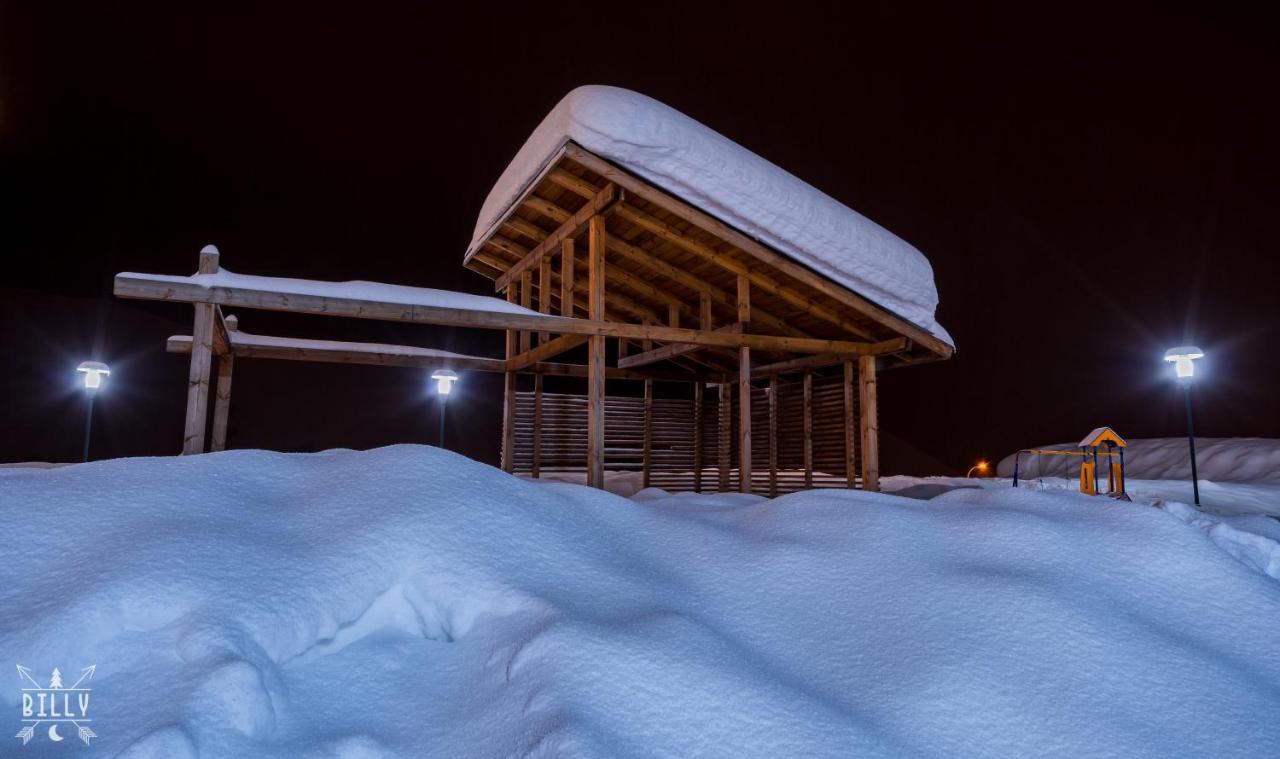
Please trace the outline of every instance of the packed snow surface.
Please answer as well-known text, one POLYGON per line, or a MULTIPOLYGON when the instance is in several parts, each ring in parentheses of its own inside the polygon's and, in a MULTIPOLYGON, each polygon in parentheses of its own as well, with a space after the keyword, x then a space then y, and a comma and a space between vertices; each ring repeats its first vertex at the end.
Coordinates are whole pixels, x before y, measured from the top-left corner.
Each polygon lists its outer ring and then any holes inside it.
POLYGON ((513 159, 487 197, 478 218, 468 257, 567 143, 572 142, 632 172, 780 252, 860 294, 952 345, 952 339, 935 318, 938 296, 930 263, 915 247, 807 183, 680 112, 636 92, 608 86, 583 86, 572 91, 546 116, 513 159))
POLYGON ((153 282, 195 284, 205 288, 227 287, 290 295, 304 295, 346 300, 352 300, 499 313, 511 313, 529 316, 541 316, 538 312, 492 297, 452 291, 363 281, 332 282, 240 274, 223 268, 214 273, 183 276, 128 272, 121 272, 117 277, 149 280, 153 282))
MULTIPOLYGON (((297 454, 237 451, 189 457, 124 459, 48 470, 0 470, 0 657, 45 677, 93 665, 94 754, 129 757, 834 756, 1265 756, 1280 744, 1280 584, 1261 562, 1276 541, 1174 503, 1163 509, 1058 491, 962 488, 927 501, 853 491, 813 491, 770 500, 748 495, 673 495, 646 489, 630 500, 571 484, 530 482, 437 449, 403 445, 374 451, 297 454)), ((0 712, 19 730, 19 680, 11 669, 11 687, 0 689, 0 712)), ((41 756, 63 750, 38 733, 24 750, 13 737, 5 754, 41 756)))
MULTIPOLYGON (((1197 473, 1200 479, 1223 482, 1280 484, 1280 439, 1262 438, 1196 438, 1197 473)), ((1153 480, 1189 480, 1191 475, 1189 447, 1187 437, 1128 440, 1124 453, 1126 477, 1153 480)), ((1078 476, 1080 457, 1022 454, 1019 475, 1026 478, 1043 477, 1074 478, 1078 476)), ((998 464, 997 473, 1002 477, 1012 477, 1015 454, 1010 454, 998 464)), ((1079 447, 1074 442, 1037 447, 1049 450, 1073 450, 1079 447)), ((1100 470, 1104 479, 1106 470, 1100 470)))

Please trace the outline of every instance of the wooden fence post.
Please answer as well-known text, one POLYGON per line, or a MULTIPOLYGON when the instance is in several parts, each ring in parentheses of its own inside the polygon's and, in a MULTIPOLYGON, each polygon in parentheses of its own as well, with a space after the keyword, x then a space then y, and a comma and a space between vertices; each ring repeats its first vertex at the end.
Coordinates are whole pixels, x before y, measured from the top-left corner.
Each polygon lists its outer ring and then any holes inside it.
MULTIPOLYGON (((195 303, 191 358, 188 383, 188 395, 184 428, 183 455, 204 453, 210 376, 213 351, 214 305, 209 303, 195 303)), ((206 245, 200 252, 198 273, 203 274, 215 274, 219 268, 219 251, 214 245, 206 245)))
MULTIPOLYGON (((228 344, 228 351, 219 357, 218 371, 210 446, 211 451, 223 451, 226 447, 226 442, 234 363, 234 357, 228 344)), ((238 328, 238 317, 230 314, 224 320, 229 339, 238 328)))

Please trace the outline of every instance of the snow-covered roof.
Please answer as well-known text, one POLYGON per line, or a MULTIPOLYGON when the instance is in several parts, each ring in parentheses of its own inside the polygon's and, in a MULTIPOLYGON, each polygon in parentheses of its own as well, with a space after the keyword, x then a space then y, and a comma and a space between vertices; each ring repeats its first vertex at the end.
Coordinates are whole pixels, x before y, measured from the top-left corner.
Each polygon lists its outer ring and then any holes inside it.
POLYGON ((639 176, 860 295, 954 346, 952 338, 934 317, 938 299, 930 262, 909 243, 791 174, 678 111, 639 93, 609 86, 584 86, 571 91, 543 120, 505 170, 483 204, 467 254, 468 259, 566 144, 572 142, 639 176))

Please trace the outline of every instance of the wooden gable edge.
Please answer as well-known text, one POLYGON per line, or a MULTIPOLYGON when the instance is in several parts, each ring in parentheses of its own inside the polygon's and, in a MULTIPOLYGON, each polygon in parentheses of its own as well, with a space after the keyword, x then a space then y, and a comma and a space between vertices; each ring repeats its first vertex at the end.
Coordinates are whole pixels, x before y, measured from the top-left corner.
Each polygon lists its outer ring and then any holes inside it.
POLYGON ((477 240, 477 241, 464 255, 463 266, 467 267, 474 257, 503 224, 507 223, 537 187, 541 185, 551 171, 558 167, 564 157, 569 144, 565 142, 540 169, 538 173, 522 190, 502 213, 494 221, 477 240))

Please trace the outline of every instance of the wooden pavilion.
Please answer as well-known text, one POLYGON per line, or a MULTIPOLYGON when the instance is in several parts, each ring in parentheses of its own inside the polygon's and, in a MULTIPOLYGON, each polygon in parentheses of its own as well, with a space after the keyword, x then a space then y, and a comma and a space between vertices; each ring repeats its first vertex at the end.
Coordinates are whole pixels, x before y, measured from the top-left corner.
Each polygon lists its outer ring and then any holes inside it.
POLYGON ((587 484, 603 488, 606 470, 642 471, 644 483, 675 489, 734 489, 772 495, 801 488, 840 486, 879 489, 877 375, 885 369, 951 357, 953 349, 946 341, 571 140, 563 146, 472 247, 463 265, 492 280, 504 300, 457 294, 464 303, 415 288, 248 277, 220 270, 217 249, 205 248, 197 275, 182 277, 122 273, 115 280, 116 295, 195 304, 193 335, 170 338, 169 351, 191 353, 184 453, 203 452, 213 357, 218 361, 211 448, 224 448, 234 359, 266 358, 501 372, 505 375, 501 465, 506 471, 539 477, 551 472, 584 472, 587 484), (505 331, 504 357, 467 356, 408 346, 364 345, 244 334, 222 308, 261 309, 505 331), (585 379, 584 393, 543 392, 547 375, 585 379), (632 394, 607 395, 608 382, 634 383, 632 394), (654 383, 677 387, 657 398, 654 383), (519 376, 532 376, 532 387, 520 389, 519 376))

